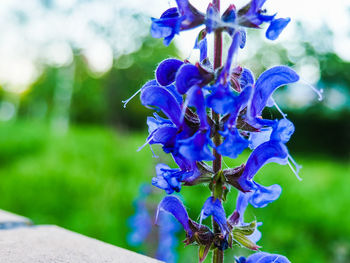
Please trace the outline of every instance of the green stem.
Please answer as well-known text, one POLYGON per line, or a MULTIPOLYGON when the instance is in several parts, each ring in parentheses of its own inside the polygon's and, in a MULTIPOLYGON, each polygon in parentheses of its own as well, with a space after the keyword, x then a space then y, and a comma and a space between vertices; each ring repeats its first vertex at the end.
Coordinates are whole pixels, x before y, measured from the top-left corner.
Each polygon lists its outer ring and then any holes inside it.
MULTIPOLYGON (((222 34, 221 30, 216 30, 214 38, 214 69, 221 67, 222 63, 222 34)), ((218 173, 221 169, 222 162, 222 158, 220 154, 214 149, 213 154, 215 158, 213 162, 213 169, 214 173, 218 173)), ((224 259, 224 252, 216 248, 213 253, 212 262, 215 263, 223 263, 224 259)), ((221 139, 220 135, 217 131, 213 139, 214 144, 217 146, 221 144, 221 139)), ((217 126, 220 120, 220 115, 212 111, 212 118, 217 126)), ((213 229, 215 235, 220 234, 220 229, 217 223, 213 221, 213 229)), ((216 9, 220 11, 220 0, 213 0, 213 4, 216 9)), ((214 196, 214 191, 213 194, 214 196)))

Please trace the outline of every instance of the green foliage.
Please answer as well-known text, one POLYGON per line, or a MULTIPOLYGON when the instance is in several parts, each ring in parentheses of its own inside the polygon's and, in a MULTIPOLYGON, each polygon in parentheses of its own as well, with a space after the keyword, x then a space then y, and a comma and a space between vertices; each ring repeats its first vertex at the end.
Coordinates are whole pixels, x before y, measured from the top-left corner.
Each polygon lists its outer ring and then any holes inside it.
MULTIPOLYGON (((131 203, 137 194, 139 185, 143 182, 149 182, 154 173, 154 163, 160 161, 152 159, 150 151, 146 148, 137 154, 136 150, 144 141, 144 135, 135 134, 124 134, 113 130, 89 126, 73 127, 66 136, 59 137, 52 135, 49 128, 43 124, 19 122, 14 124, 1 124, 0 129, 0 173, 1 181, 0 188, 1 196, 0 207, 29 217, 37 224, 55 224, 105 241, 122 247, 131 248, 126 244, 127 226, 127 218, 134 212, 131 203)), ((291 261, 301 263, 350 262, 350 223, 348 188, 350 182, 349 165, 325 159, 299 156, 298 160, 303 164, 302 176, 304 180, 300 182, 296 179, 288 168, 274 164, 270 164, 263 168, 257 176, 257 180, 265 185, 278 183, 285 189, 280 199, 263 209, 248 208, 246 221, 252 221, 264 218, 264 223, 260 228, 264 234, 262 240, 258 243, 265 251, 287 255, 291 261)), ((193 186, 190 194, 184 186, 183 192, 191 218, 197 218, 201 207, 209 193, 208 187, 193 186)), ((195 248, 181 250, 180 262, 196 262, 192 258, 195 248)), ((234 191, 227 196, 226 211, 233 212, 235 196, 234 191)), ((231 166, 238 166, 243 158, 227 164, 231 166)))

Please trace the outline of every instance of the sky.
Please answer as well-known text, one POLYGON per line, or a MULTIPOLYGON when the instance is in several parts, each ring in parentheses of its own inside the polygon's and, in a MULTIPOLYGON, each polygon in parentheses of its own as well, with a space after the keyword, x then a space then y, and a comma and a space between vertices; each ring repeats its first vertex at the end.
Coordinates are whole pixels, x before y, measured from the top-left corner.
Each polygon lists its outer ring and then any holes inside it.
MULTIPOLYGON (((40 76, 43 65, 63 66, 71 63, 73 56, 72 46, 79 49, 85 56, 92 71, 99 73, 107 72, 112 66, 113 58, 137 50, 140 46, 138 39, 149 33, 149 30, 139 31, 140 25, 128 16, 134 12, 142 13, 147 17, 159 17, 164 10, 175 5, 175 1, 171 0, 25 0, 0 0, 0 85, 11 91, 21 93, 40 76)), ((297 43, 300 37, 296 29, 296 21, 302 21, 310 31, 326 26, 334 33, 334 40, 328 48, 333 48, 341 58, 350 61, 350 4, 348 0, 335 0, 331 1, 309 0, 268 0, 264 6, 270 13, 277 13, 277 17, 291 17, 292 21, 276 42, 283 44, 290 52, 298 52, 297 43)), ((184 56, 191 54, 195 32, 186 32, 175 38, 175 42, 184 56)), ((318 79, 317 62, 310 58, 303 61, 303 67, 298 69, 304 73, 304 78, 311 83, 316 83, 318 79)), ((222 0, 222 10, 230 3, 234 3, 238 8, 249 2, 247 0, 222 0)), ((190 0, 193 5, 204 12, 209 1, 205 0, 190 0)), ((242 55, 243 59, 255 52, 252 43, 242 55)), ((325 48, 325 40, 320 39, 319 44, 320 48, 325 48)))

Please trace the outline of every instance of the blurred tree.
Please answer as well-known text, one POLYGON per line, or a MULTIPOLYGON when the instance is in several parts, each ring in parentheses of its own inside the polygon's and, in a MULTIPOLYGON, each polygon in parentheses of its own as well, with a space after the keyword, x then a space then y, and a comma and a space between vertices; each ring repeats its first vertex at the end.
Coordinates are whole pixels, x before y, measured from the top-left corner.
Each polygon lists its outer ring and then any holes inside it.
POLYGON ((119 126, 124 125, 134 128, 144 128, 145 126, 144 120, 149 111, 140 104, 137 97, 127 105, 128 110, 124 112, 122 101, 128 98, 141 88, 145 82, 155 78, 150 69, 155 68, 155 65, 170 55, 171 56, 176 57, 177 51, 174 45, 170 45, 170 47, 165 47, 161 41, 156 41, 150 37, 146 37, 140 49, 132 54, 119 57, 116 61, 115 65, 109 74, 103 79, 104 84, 107 89, 106 98, 108 105, 108 121, 119 126))
MULTIPOLYGON (((62 111, 63 103, 68 103, 65 108, 69 107, 69 118, 71 122, 78 123, 110 124, 120 126, 126 126, 140 129, 145 127, 144 120, 148 111, 137 102, 131 101, 128 105, 128 111, 124 111, 122 100, 126 99, 139 90, 146 81, 154 78, 149 68, 154 68, 156 64, 170 54, 175 57, 177 53, 175 46, 165 47, 161 41, 150 41, 150 37, 146 37, 143 41, 140 49, 130 54, 122 55, 116 59, 114 65, 110 71, 101 76, 97 76, 91 72, 83 55, 79 54, 75 55, 73 65, 59 68, 51 67, 45 67, 41 76, 32 86, 28 93, 21 95, 21 102, 19 110, 20 117, 39 119, 47 121, 57 117, 60 112, 64 115, 67 110, 62 111), (71 82, 72 90, 64 88, 68 82, 71 82), (67 102, 67 100, 72 91, 72 96, 71 101, 67 102)), ((136 96, 135 100, 139 100, 136 96)))

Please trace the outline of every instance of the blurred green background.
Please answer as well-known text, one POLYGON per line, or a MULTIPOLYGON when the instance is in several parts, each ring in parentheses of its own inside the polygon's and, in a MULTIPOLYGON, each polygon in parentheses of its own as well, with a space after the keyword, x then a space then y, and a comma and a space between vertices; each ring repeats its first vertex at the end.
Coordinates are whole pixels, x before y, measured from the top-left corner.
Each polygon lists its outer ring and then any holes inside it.
MULTIPOLYGON (((54 224, 119 246, 138 251, 143 249, 129 246, 125 240, 128 232, 127 219, 135 212, 132 204, 142 183, 151 181, 156 163, 169 161, 156 146, 155 150, 161 158, 155 159, 148 147, 137 153, 137 148, 143 144, 147 135, 146 118, 152 113, 140 105, 138 97, 131 101, 125 110, 121 101, 129 97, 153 76, 156 65, 167 57, 185 58, 189 54, 180 42, 183 38, 179 37, 176 43, 164 48, 161 40, 148 37, 150 13, 127 5, 138 1, 121 1, 113 4, 109 1, 40 1, 32 0, 25 4, 18 1, 4 1, 0 6, 0 15, 6 13, 0 20, 2 35, 0 73, 0 208, 29 217, 37 224, 54 224), (55 26, 60 20, 65 28, 59 31, 55 26), (93 12, 97 8, 100 17, 93 12)), ((263 209, 248 208, 247 219, 262 221, 262 239, 259 243, 265 251, 286 255, 293 262, 309 263, 330 262, 341 263, 350 262, 350 167, 349 163, 350 135, 350 59, 334 44, 343 41, 332 28, 324 24, 314 29, 301 20, 293 22, 294 31, 287 33, 288 38, 275 42, 263 42, 261 32, 252 31, 248 35, 248 50, 242 57, 243 64, 253 69, 256 76, 265 69, 276 64, 286 64, 295 68, 304 81, 300 85, 281 88, 275 95, 276 100, 296 126, 296 131, 288 146, 293 156, 303 167, 301 174, 303 181, 299 182, 288 168, 270 163, 258 173, 257 180, 264 184, 279 183, 283 188, 283 193, 279 200, 263 209), (324 90, 324 100, 320 102, 305 82, 324 90)), ((181 191, 192 218, 196 219, 205 200, 210 194, 208 189, 198 186, 181 191)), ((179 262, 196 262, 197 256, 195 247, 185 248, 179 243, 179 262)), ((234 210, 236 192, 232 191, 226 204, 227 214, 234 210)), ((225 160, 229 167, 238 166, 247 159, 247 152, 236 160, 225 160)), ((272 108, 264 113, 269 117, 281 116, 272 108)), ((225 262, 233 262, 233 255, 231 251, 225 262)), ((157 9, 151 13, 155 16, 160 14, 157 9)), ((195 61, 195 54, 191 54, 190 60, 195 61)), ((234 253, 247 253, 236 249, 234 253)))

